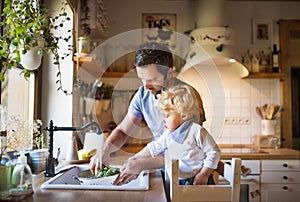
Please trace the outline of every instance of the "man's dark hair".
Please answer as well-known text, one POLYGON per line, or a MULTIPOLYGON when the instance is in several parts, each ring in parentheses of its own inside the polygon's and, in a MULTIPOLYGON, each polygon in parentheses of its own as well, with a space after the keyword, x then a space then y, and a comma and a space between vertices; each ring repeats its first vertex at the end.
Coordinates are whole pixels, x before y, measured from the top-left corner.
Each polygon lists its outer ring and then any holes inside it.
POLYGON ((138 66, 140 67, 152 64, 156 64, 157 70, 159 72, 166 77, 168 70, 173 67, 173 57, 171 52, 166 44, 160 44, 156 42, 150 42, 152 43, 147 43, 140 46, 136 52, 135 60, 134 62, 134 66, 138 66))

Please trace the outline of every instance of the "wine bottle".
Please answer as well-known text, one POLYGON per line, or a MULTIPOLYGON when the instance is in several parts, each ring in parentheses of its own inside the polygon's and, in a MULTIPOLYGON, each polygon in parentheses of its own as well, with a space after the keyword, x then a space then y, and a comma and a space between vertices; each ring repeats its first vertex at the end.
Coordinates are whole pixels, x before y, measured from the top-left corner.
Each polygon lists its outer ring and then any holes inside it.
POLYGON ((279 72, 279 52, 278 52, 276 44, 273 45, 272 60, 272 68, 273 72, 279 72))

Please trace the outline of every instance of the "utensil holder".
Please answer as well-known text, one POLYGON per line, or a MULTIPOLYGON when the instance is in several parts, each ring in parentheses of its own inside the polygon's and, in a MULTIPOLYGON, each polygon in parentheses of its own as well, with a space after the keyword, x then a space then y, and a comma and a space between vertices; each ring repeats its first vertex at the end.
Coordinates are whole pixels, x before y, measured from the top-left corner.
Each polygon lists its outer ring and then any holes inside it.
POLYGON ((271 135, 275 134, 275 130, 276 120, 262 120, 261 123, 261 134, 264 135, 271 135))

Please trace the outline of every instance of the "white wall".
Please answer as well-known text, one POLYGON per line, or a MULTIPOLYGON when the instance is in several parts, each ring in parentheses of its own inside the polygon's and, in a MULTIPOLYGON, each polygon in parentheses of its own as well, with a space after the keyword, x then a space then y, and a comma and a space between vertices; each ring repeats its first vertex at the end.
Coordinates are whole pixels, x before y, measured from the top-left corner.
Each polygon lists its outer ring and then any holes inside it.
MULTIPOLYGON (((60 91, 57 91, 58 86, 56 83, 57 66, 53 65, 53 59, 52 55, 48 55, 43 58, 42 92, 42 119, 45 126, 49 124, 50 120, 53 120, 55 126, 72 126, 72 95, 67 96, 60 91)), ((73 76, 73 65, 72 58, 71 56, 61 61, 61 69, 63 89, 64 88, 72 92, 73 76)), ((60 147, 62 156, 66 154, 66 144, 70 138, 70 132, 55 132, 54 143, 54 155, 56 155, 57 148, 60 147)), ((63 0, 55 1, 56 5, 50 0, 46 0, 45 2, 49 9, 54 12, 54 15, 60 11, 63 0)), ((72 29, 73 25, 73 21, 65 23, 66 28, 65 26, 64 30, 56 34, 65 36, 69 35, 65 32, 69 29, 72 29)), ((61 53, 60 55, 66 51, 68 47, 60 46, 59 52, 61 53)), ((68 13, 72 16, 71 10, 68 6, 66 9, 68 13)))
MULTIPOLYGON (((248 49, 262 48, 252 44, 252 19, 271 19, 273 22, 273 39, 267 46, 271 47, 273 43, 278 43, 278 26, 275 22, 279 19, 300 19, 300 15, 299 10, 300 6, 300 2, 288 2, 284 1, 264 2, 237 1, 209 0, 184 1, 146 0, 127 0, 119 1, 115 0, 105 1, 109 15, 109 26, 107 34, 108 38, 126 31, 133 29, 141 28, 141 21, 142 13, 177 13, 177 31, 180 33, 194 28, 195 25, 199 26, 203 25, 212 18, 204 17, 208 19, 196 19, 200 16, 211 15, 217 7, 209 5, 220 3, 224 5, 225 9, 218 8, 217 10, 224 12, 219 25, 227 25, 235 31, 236 35, 236 47, 241 55, 246 53, 248 49), (201 9, 198 5, 209 2, 206 9, 201 9)), ((252 142, 252 135, 260 133, 260 120, 255 111, 254 107, 273 102, 280 105, 280 92, 278 79, 241 79, 239 75, 225 69, 219 71, 224 88, 225 96, 225 117, 214 117, 221 120, 225 118, 226 122, 219 128, 210 128, 212 133, 217 132, 215 135, 218 143, 240 143, 244 144, 252 142), (245 120, 249 120, 246 125, 245 120)), ((209 121, 212 117, 213 107, 211 104, 210 95, 203 95, 204 99, 204 103, 209 121)), ((201 89, 199 81, 195 80, 196 85, 201 89)), ((277 128, 279 132, 280 123, 278 119, 277 128)), ((205 88, 202 92, 208 91, 205 88)), ((211 26, 217 26, 216 23, 211 26)), ((209 122, 205 124, 209 126, 209 122)), ((217 20, 211 22, 217 22, 217 20)))
MULTIPOLYGON (((270 79, 236 79, 232 80, 232 75, 228 72, 224 71, 222 74, 222 81, 224 86, 226 105, 225 118, 235 119, 244 118, 250 118, 250 125, 240 125, 224 124, 222 133, 218 139, 218 143, 250 143, 252 135, 260 131, 260 122, 258 117, 255 113, 254 107, 260 105, 271 102, 279 103, 279 81, 270 79)), ((175 13, 177 16, 177 32, 182 33, 188 30, 194 29, 195 25, 199 24, 197 17, 197 6, 200 0, 188 0, 184 1, 178 0, 105 0, 105 4, 109 15, 108 30, 106 34, 107 39, 123 32, 135 29, 141 28, 142 22, 142 13, 175 13)), ((251 44, 252 30, 252 19, 272 19, 274 22, 274 42, 278 44, 278 36, 275 32, 277 29, 276 20, 281 19, 300 19, 300 12, 299 14, 300 2, 294 2, 279 1, 271 2, 250 2, 226 1, 225 6, 224 22, 234 29, 237 34, 237 49, 242 54, 246 53, 247 49, 255 47, 251 44)), ((47 123, 53 118, 55 125, 63 126, 62 125, 68 126, 72 125, 72 98, 64 95, 60 92, 56 92, 56 69, 49 60, 44 60, 44 64, 42 104, 42 119, 47 123)), ((63 81, 64 86, 68 89, 72 89, 73 67, 71 57, 62 69, 63 81)), ((205 106, 209 112, 212 106, 208 100, 205 106)), ((47 0, 46 1, 50 7, 54 9, 53 1, 47 0)), ((66 142, 66 136, 60 136, 59 140, 66 142)), ((58 0, 56 6, 58 8, 62 0, 58 0)), ((212 12, 208 8, 207 12, 212 12)))

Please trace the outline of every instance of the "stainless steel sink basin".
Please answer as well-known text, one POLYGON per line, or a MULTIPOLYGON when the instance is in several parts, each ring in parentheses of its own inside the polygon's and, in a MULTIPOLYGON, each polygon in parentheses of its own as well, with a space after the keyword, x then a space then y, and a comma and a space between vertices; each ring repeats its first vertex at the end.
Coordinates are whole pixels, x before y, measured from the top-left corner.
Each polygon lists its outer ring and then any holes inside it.
POLYGON ((261 150, 255 150, 252 148, 221 148, 221 153, 234 153, 249 154, 267 154, 269 153, 261 150))
POLYGON ((66 168, 71 167, 73 167, 63 173, 59 174, 42 184, 41 188, 44 189, 94 189, 117 190, 148 190, 149 188, 149 173, 145 171, 144 171, 139 175, 137 179, 133 180, 127 184, 119 186, 116 186, 112 184, 115 179, 118 175, 108 177, 98 178, 99 179, 96 183, 94 179, 91 183, 80 183, 78 179, 77 178, 73 176, 78 176, 78 173, 88 169, 88 165, 70 165, 66 168))

